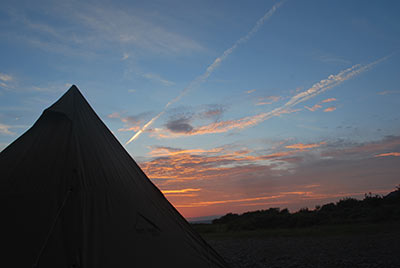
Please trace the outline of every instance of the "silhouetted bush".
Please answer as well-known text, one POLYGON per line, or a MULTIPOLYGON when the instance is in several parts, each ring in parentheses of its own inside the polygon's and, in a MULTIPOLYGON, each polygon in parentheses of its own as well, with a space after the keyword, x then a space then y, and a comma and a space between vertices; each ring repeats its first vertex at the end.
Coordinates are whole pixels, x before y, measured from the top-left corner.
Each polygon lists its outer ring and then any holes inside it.
POLYGON ((280 210, 280 208, 270 208, 266 210, 260 210, 238 214, 229 213, 219 218, 212 221, 213 225, 225 226, 221 227, 215 229, 222 230, 235 231, 280 228, 288 228, 305 227, 328 224, 363 223, 371 223, 387 221, 400 220, 400 186, 396 186, 396 191, 392 192, 385 196, 366 194, 363 200, 358 200, 350 197, 342 199, 335 203, 329 203, 321 206, 317 206, 313 211, 307 208, 303 208, 291 214, 287 208, 280 210))

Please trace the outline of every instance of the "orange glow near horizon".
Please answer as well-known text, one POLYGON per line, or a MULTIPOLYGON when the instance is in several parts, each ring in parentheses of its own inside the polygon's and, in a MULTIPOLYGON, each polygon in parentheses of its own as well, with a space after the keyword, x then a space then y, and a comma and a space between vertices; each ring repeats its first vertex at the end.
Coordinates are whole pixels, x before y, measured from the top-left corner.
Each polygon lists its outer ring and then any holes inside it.
MULTIPOLYGON (((400 139, 389 138, 381 143, 372 142, 340 149, 334 149, 325 142, 287 144, 289 140, 277 141, 271 147, 271 151, 257 151, 243 146, 235 150, 229 147, 219 147, 208 149, 201 148, 183 149, 167 147, 150 147, 149 160, 140 163, 141 168, 157 185, 172 204, 186 217, 194 217, 212 215, 223 215, 229 212, 242 213, 250 210, 265 209, 272 207, 288 208, 294 211, 303 207, 312 208, 316 205, 321 205, 347 197, 363 198, 365 193, 372 192, 377 194, 390 192, 390 188, 370 190, 365 190, 354 188, 343 191, 343 187, 338 182, 332 183, 335 179, 348 176, 355 176, 367 179, 370 172, 357 169, 351 164, 334 172, 328 168, 316 166, 312 169, 302 169, 303 158, 313 155, 320 155, 322 159, 343 158, 353 157, 356 161, 366 162, 362 166, 369 168, 385 168, 385 166, 375 164, 379 157, 400 156, 399 152, 374 154, 375 157, 358 158, 357 155, 370 155, 372 151, 381 152, 399 145, 400 139), (270 187, 258 187, 270 181, 274 181, 270 187)), ((346 185, 345 179, 341 184, 346 185)))
MULTIPOLYGON (((267 209, 272 207, 281 209, 288 208, 292 211, 296 211, 301 208, 307 207, 312 210, 317 205, 323 205, 332 202, 336 202, 343 198, 351 197, 361 199, 362 199, 367 192, 352 192, 330 193, 320 193, 307 191, 309 192, 293 192, 281 193, 278 195, 274 195, 261 197, 234 199, 204 201, 189 203, 183 203, 175 202, 174 205, 185 217, 190 218, 211 215, 224 215, 229 212, 236 213, 242 213, 262 209, 267 209), (314 206, 304 205, 298 200, 302 200, 304 204, 312 204, 314 206), (231 209, 228 211, 224 211, 227 207, 231 209)), ((392 190, 390 189, 382 190, 379 189, 370 191, 376 194, 386 194, 392 190)))

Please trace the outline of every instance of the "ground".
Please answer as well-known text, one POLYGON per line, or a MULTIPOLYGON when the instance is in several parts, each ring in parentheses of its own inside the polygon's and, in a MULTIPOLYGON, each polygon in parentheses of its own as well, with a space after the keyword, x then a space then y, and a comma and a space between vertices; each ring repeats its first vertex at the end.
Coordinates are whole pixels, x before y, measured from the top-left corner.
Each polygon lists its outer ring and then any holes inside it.
POLYGON ((286 268, 295 267, 319 267, 323 268, 344 267, 359 267, 370 268, 375 267, 396 268, 400 267, 400 231, 397 224, 334 227, 319 227, 318 229, 288 230, 240 233, 234 234, 203 234, 203 236, 216 251, 220 253, 229 264, 234 268, 282 267, 286 268))

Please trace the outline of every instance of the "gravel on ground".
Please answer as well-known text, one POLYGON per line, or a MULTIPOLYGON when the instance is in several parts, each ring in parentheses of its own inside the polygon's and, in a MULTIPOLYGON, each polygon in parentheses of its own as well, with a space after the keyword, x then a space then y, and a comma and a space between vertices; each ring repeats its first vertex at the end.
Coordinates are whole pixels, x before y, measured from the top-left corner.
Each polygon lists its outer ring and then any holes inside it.
POLYGON ((255 237, 239 238, 206 238, 209 244, 230 264, 232 268, 252 268, 265 267, 276 268, 280 267, 285 268, 299 267, 304 268, 335 268, 339 267, 370 268, 400 268, 400 232, 391 233, 344 235, 337 235, 302 237, 263 237, 259 238, 255 237))

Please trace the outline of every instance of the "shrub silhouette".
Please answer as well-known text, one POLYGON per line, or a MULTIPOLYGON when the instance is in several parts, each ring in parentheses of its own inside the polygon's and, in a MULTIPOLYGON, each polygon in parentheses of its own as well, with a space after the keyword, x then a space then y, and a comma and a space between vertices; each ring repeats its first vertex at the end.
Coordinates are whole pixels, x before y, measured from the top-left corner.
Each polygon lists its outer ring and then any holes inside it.
POLYGON ((360 200, 353 198, 344 198, 335 203, 330 203, 318 206, 312 211, 307 208, 303 208, 296 212, 290 213, 288 209, 272 208, 265 210, 260 210, 238 214, 229 213, 219 218, 212 221, 212 225, 220 226, 219 230, 234 231, 279 228, 283 228, 306 227, 320 225, 354 223, 370 223, 388 221, 396 221, 400 220, 400 184, 396 190, 385 196, 374 195, 371 193, 365 194, 364 199, 360 200))

